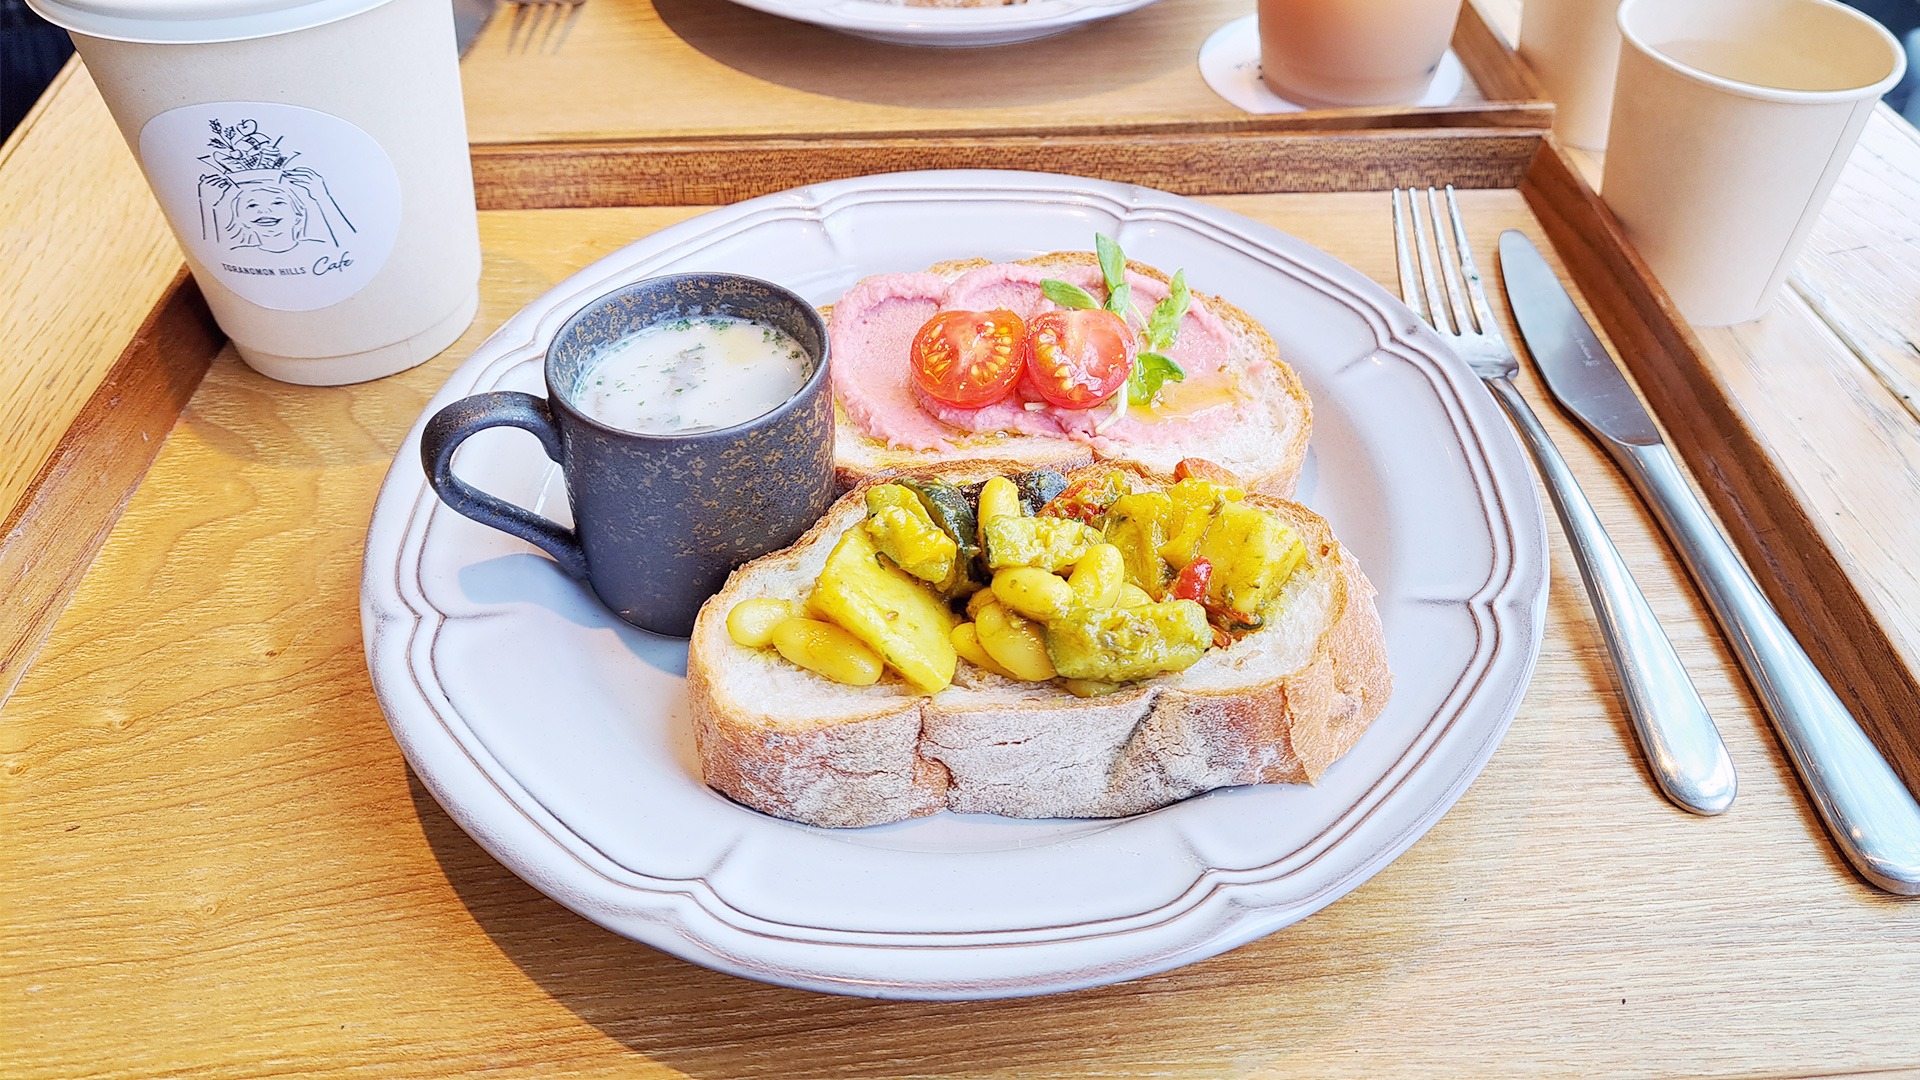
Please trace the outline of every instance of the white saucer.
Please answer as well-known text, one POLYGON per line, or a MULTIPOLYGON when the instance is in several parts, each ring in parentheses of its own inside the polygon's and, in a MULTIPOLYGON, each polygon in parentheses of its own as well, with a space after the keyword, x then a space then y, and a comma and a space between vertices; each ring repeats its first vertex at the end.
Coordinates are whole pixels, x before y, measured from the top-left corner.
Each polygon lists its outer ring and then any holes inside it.
MULTIPOLYGON (((1197 65, 1207 83, 1221 98, 1249 113, 1268 114, 1304 111, 1315 107, 1292 102, 1274 93, 1260 77, 1260 45, 1256 15, 1249 15, 1225 25, 1211 35, 1201 47, 1197 65)), ((1464 67, 1451 49, 1441 59, 1435 76, 1424 95, 1417 101, 1408 103, 1410 107, 1431 107, 1450 104, 1460 97, 1466 83, 1464 67)))

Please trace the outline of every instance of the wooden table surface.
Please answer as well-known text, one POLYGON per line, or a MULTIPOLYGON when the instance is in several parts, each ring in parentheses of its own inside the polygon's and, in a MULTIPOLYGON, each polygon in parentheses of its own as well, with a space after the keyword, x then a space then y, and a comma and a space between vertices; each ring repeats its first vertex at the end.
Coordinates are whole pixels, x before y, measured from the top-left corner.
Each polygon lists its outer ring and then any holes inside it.
MULTIPOLYGON (((1920 1067, 1920 905, 1872 891, 1837 858, 1692 589, 1615 472, 1527 385, 1702 688, 1742 776, 1740 803, 1724 818, 1696 819, 1662 802, 1639 761, 1564 540, 1550 523, 1554 560, 1548 636, 1528 699, 1493 761, 1452 812, 1392 866, 1331 908, 1281 933, 1169 974, 1048 999, 964 1005, 863 1002, 771 987, 705 971, 603 931, 524 885, 467 838, 410 774, 386 730, 366 674, 356 610, 361 542, 375 491, 405 431, 451 368, 515 309, 591 259, 700 207, 483 212, 484 305, 465 339, 425 367, 362 387, 318 389, 271 384, 223 354, 165 439, 151 470, 47 633, 0 670, 0 918, 0 1075, 11 1077, 865 1076, 1214 1077, 1512 1074, 1769 1076, 1862 1074, 1920 1067)), ((1701 336, 1847 565, 1912 658, 1920 656, 1920 423, 1899 394, 1920 375, 1920 141, 1884 112, 1876 117, 1798 270, 1797 287, 1761 322, 1701 336)), ((17 504, 177 270, 180 257, 83 71, 74 70, 0 154, 0 433, 0 508, 17 504)), ((1392 284, 1384 194, 1235 196, 1212 200, 1285 229, 1392 284)), ((1508 225, 1543 234, 1517 193, 1465 192, 1477 246, 1508 225)))
MULTIPOLYGON (((931 49, 877 44, 736 5, 705 0, 617 0, 585 6, 562 48, 551 51, 512 49, 511 19, 490 22, 463 61, 472 141, 480 145, 562 141, 906 132, 935 133, 977 130, 1051 132, 1154 125, 1244 124, 1251 118, 1207 87, 1194 60, 1202 44, 1217 28, 1254 12, 1254 0, 1176 0, 1033 43, 992 49, 931 49)), ((1536 85, 1519 86, 1507 74, 1512 59, 1496 64, 1476 49, 1466 59, 1486 72, 1486 88, 1469 79, 1458 106, 1543 95, 1536 85)), ((1343 110, 1356 120, 1385 123, 1409 113, 1401 108, 1343 110)), ((1291 120, 1320 124, 1318 117, 1295 114, 1291 120)), ((1473 39, 1456 43, 1456 49, 1473 49, 1473 39)))

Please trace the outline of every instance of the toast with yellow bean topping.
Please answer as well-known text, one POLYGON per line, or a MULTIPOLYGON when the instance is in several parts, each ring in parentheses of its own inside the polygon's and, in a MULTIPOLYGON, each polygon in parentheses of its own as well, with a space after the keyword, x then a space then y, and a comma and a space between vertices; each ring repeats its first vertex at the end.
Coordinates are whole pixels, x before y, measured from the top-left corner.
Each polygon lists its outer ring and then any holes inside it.
MULTIPOLYGON (((875 550, 869 510, 900 525, 893 492, 869 500, 870 483, 848 493, 795 545, 742 566, 702 609, 691 634, 687 686, 705 782, 740 803, 779 817, 830 828, 873 825, 948 810, 1020 817, 1117 817, 1151 810, 1214 788, 1244 784, 1312 782, 1353 746, 1387 701, 1392 685, 1372 586, 1324 520, 1305 507, 1276 497, 1232 491, 1235 506, 1259 510, 1298 545, 1254 613, 1233 614, 1228 597, 1177 600, 1168 579, 1091 582, 1114 558, 1095 549, 1067 551, 1089 569, 1050 562, 986 572, 996 579, 972 597, 929 586, 934 605, 887 601, 906 573, 875 550), (1189 641, 1163 650, 1177 659, 1141 667, 1141 654, 1107 673, 1120 683, 1047 678, 1010 652, 981 656, 980 639, 1027 621, 1014 612, 1066 612, 1076 604, 1100 605, 1045 626, 1049 649, 1066 649, 1070 639, 1107 640, 1133 624, 1188 635, 1222 614, 1258 625, 1215 634, 1196 661, 1189 641), (880 600, 822 614, 813 590, 857 558, 893 575, 871 589, 880 600), (879 643, 884 675, 861 686, 871 659, 755 647, 787 610, 797 616, 782 640, 879 643), (799 633, 816 618, 847 624, 852 637, 799 633), (917 623, 896 639, 888 631, 903 618, 917 623), (959 652, 929 645, 951 634, 959 652), (1061 588, 1035 577, 1052 571, 1061 588)), ((939 478, 963 485, 1022 470, 1021 464, 984 462, 939 471, 939 478)), ((1169 491, 1172 483, 1127 473, 1133 493, 1169 491)), ((1103 464, 1067 475, 1073 482, 1114 471, 1103 464)), ((1185 558, 1211 550, 1196 535, 1185 558)), ((929 557, 929 579, 951 567, 929 557)), ((1246 528, 1243 508, 1223 528, 1246 528)), ((993 496, 977 496, 983 518, 993 496)))

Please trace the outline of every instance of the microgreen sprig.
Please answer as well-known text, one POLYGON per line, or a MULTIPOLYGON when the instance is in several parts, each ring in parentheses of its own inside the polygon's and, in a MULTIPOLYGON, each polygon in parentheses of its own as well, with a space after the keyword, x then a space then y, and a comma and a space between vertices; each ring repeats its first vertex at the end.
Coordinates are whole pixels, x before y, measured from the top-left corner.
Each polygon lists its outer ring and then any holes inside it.
MULTIPOLYGON (((1157 304, 1140 332, 1140 349, 1135 355, 1124 394, 1119 395, 1114 414, 1105 424, 1123 416, 1128 404, 1146 405, 1154 401, 1167 381, 1184 381, 1185 372, 1168 354, 1177 339, 1180 323, 1192 301, 1183 270, 1172 278, 1169 294, 1157 304)), ((1139 318, 1132 308, 1131 286, 1125 278, 1126 261, 1120 245, 1107 235, 1095 233, 1096 256, 1108 295, 1104 305, 1082 287, 1059 279, 1045 279, 1039 284, 1045 298, 1062 307, 1079 310, 1105 309, 1126 321, 1139 318)))
POLYGON ((1117 242, 1102 234, 1096 233, 1096 255, 1108 292, 1106 309, 1126 320, 1131 308, 1131 289, 1125 278, 1125 258, 1117 242))
POLYGON ((1133 404, 1145 405, 1153 401, 1168 380, 1184 381, 1185 371, 1166 354, 1177 338, 1180 323, 1190 305, 1191 297, 1182 269, 1174 275, 1168 295, 1155 306, 1142 337, 1142 349, 1136 356, 1128 381, 1127 392, 1133 404))

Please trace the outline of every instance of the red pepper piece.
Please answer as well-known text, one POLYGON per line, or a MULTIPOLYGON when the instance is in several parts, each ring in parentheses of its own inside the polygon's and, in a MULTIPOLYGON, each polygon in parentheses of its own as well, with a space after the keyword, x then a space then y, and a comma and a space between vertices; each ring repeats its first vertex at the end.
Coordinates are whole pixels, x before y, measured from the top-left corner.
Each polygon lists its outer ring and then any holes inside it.
POLYGON ((1204 556, 1192 560, 1176 577, 1167 594, 1170 599, 1181 599, 1204 602, 1214 567, 1204 556))

